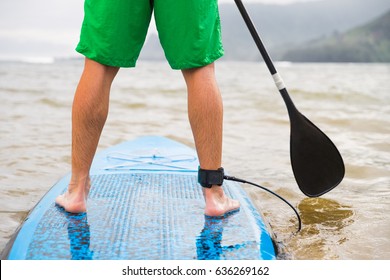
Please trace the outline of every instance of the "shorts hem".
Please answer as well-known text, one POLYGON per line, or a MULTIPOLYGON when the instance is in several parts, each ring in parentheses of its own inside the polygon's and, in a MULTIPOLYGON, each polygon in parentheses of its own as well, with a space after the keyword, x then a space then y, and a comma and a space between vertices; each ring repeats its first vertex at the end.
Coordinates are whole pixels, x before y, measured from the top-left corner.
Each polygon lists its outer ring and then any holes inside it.
POLYGON ((97 62, 104 65, 109 66, 115 67, 132 68, 136 66, 136 59, 134 60, 125 60, 108 58, 97 54, 82 46, 78 45, 76 48, 77 52, 83 55, 87 58, 97 62))
POLYGON ((210 64, 214 62, 220 58, 224 55, 224 51, 222 50, 221 50, 216 53, 207 57, 204 59, 200 61, 188 61, 180 63, 169 63, 172 69, 179 70, 189 69, 193 68, 197 68, 205 66, 210 64))

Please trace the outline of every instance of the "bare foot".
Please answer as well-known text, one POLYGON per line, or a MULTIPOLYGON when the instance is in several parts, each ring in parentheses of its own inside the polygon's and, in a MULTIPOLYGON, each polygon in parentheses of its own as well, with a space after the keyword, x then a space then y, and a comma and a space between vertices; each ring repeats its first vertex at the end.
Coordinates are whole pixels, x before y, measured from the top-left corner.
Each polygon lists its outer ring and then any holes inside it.
POLYGON ((222 216, 232 211, 239 210, 240 206, 239 202, 230 198, 226 196, 221 186, 214 186, 211 188, 203 188, 206 204, 205 211, 205 215, 214 217, 218 216, 222 216))
POLYGON ((86 186, 77 187, 77 185, 73 184, 69 184, 68 190, 63 194, 59 195, 55 200, 55 202, 58 206, 63 207, 65 211, 72 213, 81 213, 86 212, 86 203, 90 188, 90 181, 91 180, 87 179, 86 186))

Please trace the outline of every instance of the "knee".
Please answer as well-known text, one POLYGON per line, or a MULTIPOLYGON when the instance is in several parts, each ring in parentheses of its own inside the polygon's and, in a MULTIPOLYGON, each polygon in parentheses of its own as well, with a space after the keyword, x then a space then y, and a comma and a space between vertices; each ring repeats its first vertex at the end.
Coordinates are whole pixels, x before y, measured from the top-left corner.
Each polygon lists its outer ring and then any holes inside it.
POLYGON ((182 72, 184 77, 187 83, 188 82, 194 80, 201 79, 205 81, 211 78, 214 79, 215 74, 214 69, 214 63, 212 63, 201 67, 195 68, 183 69, 182 72))
POLYGON ((85 65, 84 67, 85 71, 90 71, 96 77, 106 77, 110 79, 113 79, 116 75, 119 70, 119 67, 115 67, 107 65, 102 64, 96 61, 86 58, 85 61, 85 65))

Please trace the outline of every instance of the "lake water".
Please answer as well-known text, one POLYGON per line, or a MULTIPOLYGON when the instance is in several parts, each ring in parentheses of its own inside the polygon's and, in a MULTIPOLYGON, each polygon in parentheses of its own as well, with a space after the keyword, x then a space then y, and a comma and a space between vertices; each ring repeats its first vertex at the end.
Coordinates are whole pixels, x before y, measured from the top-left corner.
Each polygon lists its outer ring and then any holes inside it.
MULTIPOLYGON (((284 103, 263 63, 237 63, 222 61, 217 63, 217 77, 224 101, 224 148, 223 165, 232 175, 259 183, 282 195, 299 210, 303 223, 303 230, 295 236, 296 220, 294 213, 282 202, 257 188, 244 186, 269 221, 280 245, 284 249, 280 259, 390 259, 390 164, 390 64, 300 64, 280 63, 276 64, 298 109, 328 135, 340 150, 346 165, 345 180, 331 192, 319 198, 306 198, 296 186, 289 160, 289 120, 284 103)), ((30 210, 57 180, 70 171, 70 117, 73 94, 82 70, 82 60, 39 63, 0 62, 0 237, 1 251, 30 210)), ((165 62, 152 62, 140 61, 136 69, 121 69, 112 88, 110 114, 100 142, 99 150, 142 135, 161 135, 194 146, 188 121, 185 85, 180 72, 171 70, 165 62)))

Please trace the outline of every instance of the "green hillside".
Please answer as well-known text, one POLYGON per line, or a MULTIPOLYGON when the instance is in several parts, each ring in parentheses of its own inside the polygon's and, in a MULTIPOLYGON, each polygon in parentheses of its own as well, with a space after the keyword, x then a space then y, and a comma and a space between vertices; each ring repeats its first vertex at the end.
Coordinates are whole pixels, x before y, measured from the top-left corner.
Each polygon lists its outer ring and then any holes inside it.
POLYGON ((390 62, 390 10, 387 13, 373 21, 365 25, 355 28, 343 33, 336 32, 329 37, 309 42, 302 46, 287 52, 282 59, 297 62, 390 62))

